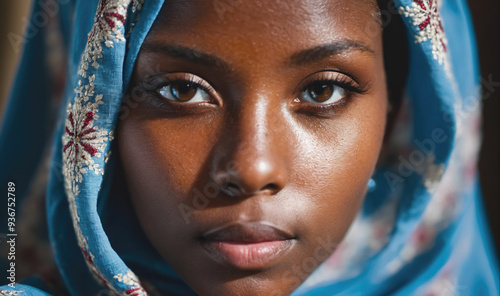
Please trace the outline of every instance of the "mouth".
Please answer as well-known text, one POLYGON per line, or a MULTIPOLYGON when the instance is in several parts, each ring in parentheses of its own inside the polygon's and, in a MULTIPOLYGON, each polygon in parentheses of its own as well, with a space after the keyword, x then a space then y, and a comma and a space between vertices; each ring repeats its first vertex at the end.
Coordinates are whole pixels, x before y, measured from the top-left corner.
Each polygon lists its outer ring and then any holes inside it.
POLYGON ((296 239, 291 233, 270 224, 258 222, 252 223, 238 223, 213 229, 206 232, 201 236, 200 241, 208 256, 215 261, 220 264, 244 270, 256 270, 269 268, 279 262, 291 248, 295 245, 296 239))

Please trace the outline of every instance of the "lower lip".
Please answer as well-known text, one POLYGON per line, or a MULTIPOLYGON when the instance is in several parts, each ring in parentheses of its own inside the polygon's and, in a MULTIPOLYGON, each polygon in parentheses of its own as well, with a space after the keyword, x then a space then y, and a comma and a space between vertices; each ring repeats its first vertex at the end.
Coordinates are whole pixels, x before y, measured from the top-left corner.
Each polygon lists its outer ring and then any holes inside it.
POLYGON ((277 241, 271 241, 255 243, 244 243, 217 241, 208 241, 203 244, 209 256, 217 262, 222 264, 231 266, 239 269, 250 270, 269 268, 273 265, 293 246, 293 240, 279 240, 277 241))

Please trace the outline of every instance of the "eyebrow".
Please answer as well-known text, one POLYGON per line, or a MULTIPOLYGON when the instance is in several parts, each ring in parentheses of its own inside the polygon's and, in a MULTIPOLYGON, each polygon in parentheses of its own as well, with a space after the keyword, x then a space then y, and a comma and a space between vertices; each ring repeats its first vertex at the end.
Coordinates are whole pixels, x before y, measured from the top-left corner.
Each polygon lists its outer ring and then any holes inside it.
MULTIPOLYGON (((355 50, 367 53, 374 55, 376 52, 367 45, 363 43, 351 40, 341 40, 336 42, 322 45, 293 54, 290 59, 290 63, 295 66, 299 66, 312 63, 317 62, 327 57, 355 50)), ((151 52, 158 52, 171 57, 180 58, 198 64, 210 67, 216 67, 231 70, 232 68, 229 64, 217 56, 199 51, 185 46, 172 44, 164 44, 156 42, 144 43, 141 49, 142 51, 151 52)))
POLYGON ((322 45, 309 49, 304 50, 297 53, 292 56, 290 60, 292 64, 297 65, 302 65, 317 62, 327 57, 344 53, 355 50, 375 55, 375 51, 365 44, 357 41, 351 40, 341 40, 336 42, 322 45))
POLYGON ((204 53, 200 51, 187 47, 179 45, 171 45, 152 42, 143 44, 141 50, 148 52, 158 52, 168 56, 184 59, 194 63, 199 64, 210 67, 218 67, 226 69, 230 69, 231 68, 229 64, 215 55, 204 53))

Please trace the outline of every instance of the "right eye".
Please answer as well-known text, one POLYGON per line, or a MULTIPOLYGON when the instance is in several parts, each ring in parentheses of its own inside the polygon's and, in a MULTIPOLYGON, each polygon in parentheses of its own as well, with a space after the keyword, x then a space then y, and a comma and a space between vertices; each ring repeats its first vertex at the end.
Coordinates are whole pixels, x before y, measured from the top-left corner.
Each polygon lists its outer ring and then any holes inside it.
POLYGON ((183 80, 178 80, 169 83, 157 89, 158 94, 159 94, 164 98, 172 101, 179 102, 211 102, 211 97, 206 88, 198 83, 193 81, 183 80))
POLYGON ((330 104, 335 104, 339 102, 346 97, 347 91, 334 83, 337 81, 316 81, 308 86, 302 93, 301 96, 304 100, 312 103, 325 105, 330 104))

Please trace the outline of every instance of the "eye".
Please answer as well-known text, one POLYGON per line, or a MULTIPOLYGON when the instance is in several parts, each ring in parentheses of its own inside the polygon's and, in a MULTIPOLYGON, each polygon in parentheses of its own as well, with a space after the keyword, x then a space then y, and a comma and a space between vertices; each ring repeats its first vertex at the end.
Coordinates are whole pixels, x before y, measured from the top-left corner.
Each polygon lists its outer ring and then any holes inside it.
POLYGON ((335 104, 339 102, 347 95, 347 91, 343 88, 337 85, 336 81, 316 81, 308 85, 303 91, 300 95, 300 98, 305 101, 318 104, 330 105, 335 104))
POLYGON ((192 81, 182 80, 177 80, 159 88, 156 92, 166 99, 178 102, 211 102, 211 97, 207 89, 198 83, 192 81))

